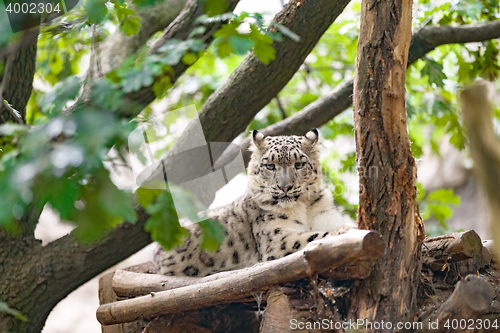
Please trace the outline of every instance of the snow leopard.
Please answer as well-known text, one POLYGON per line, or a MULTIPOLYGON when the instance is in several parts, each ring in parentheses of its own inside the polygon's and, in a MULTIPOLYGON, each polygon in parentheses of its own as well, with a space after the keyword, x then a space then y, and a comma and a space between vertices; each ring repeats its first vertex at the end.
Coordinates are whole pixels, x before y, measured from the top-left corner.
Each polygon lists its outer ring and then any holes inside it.
POLYGON ((209 210, 207 216, 220 222, 225 227, 225 237, 218 250, 211 252, 201 250, 197 240, 202 232, 196 223, 187 227, 190 237, 184 240, 183 245, 167 253, 159 246, 155 253, 154 260, 159 274, 201 277, 223 271, 239 269, 261 262, 277 259, 298 251, 312 241, 337 234, 338 230, 349 224, 337 210, 330 191, 324 187, 318 150, 319 134, 318 129, 313 129, 303 136, 266 136, 256 130, 252 132, 252 142, 250 148, 252 155, 247 169, 248 186, 245 194, 228 205, 209 210))

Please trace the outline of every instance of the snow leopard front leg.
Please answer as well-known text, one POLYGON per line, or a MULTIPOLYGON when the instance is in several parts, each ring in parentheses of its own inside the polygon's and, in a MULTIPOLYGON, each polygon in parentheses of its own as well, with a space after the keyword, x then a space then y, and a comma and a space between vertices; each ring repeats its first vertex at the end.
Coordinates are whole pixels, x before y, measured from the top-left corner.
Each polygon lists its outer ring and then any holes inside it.
POLYGON ((256 233, 255 237, 259 256, 259 261, 268 261, 280 258, 298 251, 305 247, 309 243, 315 240, 321 239, 338 234, 335 232, 309 231, 304 231, 300 229, 285 227, 285 228, 276 226, 274 229, 264 228, 256 233))

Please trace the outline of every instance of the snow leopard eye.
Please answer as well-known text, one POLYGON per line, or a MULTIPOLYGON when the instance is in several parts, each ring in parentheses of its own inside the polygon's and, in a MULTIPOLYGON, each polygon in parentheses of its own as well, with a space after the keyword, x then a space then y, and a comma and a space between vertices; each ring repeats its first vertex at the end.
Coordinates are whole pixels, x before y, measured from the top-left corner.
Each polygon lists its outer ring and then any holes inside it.
POLYGON ((275 169, 275 165, 273 164, 266 164, 265 167, 269 170, 273 170, 275 169))
POLYGON ((297 162, 296 164, 295 162, 295 167, 296 169, 300 169, 304 167, 306 163, 304 162, 297 162))

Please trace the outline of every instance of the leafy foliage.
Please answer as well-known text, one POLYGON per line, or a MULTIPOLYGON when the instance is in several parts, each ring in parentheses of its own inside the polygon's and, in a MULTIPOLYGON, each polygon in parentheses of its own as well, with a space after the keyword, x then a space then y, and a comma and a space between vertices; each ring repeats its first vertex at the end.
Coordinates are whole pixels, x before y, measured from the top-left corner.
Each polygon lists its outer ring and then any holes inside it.
POLYGON ((183 244, 182 237, 188 237, 189 235, 186 229, 182 228, 178 220, 171 195, 166 192, 161 192, 156 198, 155 202, 146 207, 146 211, 150 216, 147 221, 145 227, 146 231, 150 232, 152 239, 158 242, 166 249, 171 249, 183 244))
POLYGON ((434 236, 445 233, 450 232, 450 231, 445 221, 453 216, 453 212, 452 207, 460 204, 460 197, 455 195, 452 189, 439 189, 426 194, 426 191, 422 188, 421 184, 418 184, 418 189, 419 195, 417 199, 419 204, 421 214, 424 221, 434 217, 439 223, 441 228, 430 232, 430 235, 434 236))
MULTIPOLYGON (((106 163, 126 164, 125 154, 128 135, 140 121, 147 120, 152 113, 149 107, 134 121, 119 119, 115 113, 122 104, 124 94, 134 92, 151 85, 158 100, 166 99, 172 110, 193 103, 199 108, 224 81, 250 51, 263 63, 268 64, 276 58, 273 45, 287 39, 300 43, 300 31, 291 31, 282 25, 267 22, 264 15, 257 13, 223 13, 226 1, 206 0, 205 14, 199 18, 186 40, 169 40, 153 55, 144 47, 102 78, 85 78, 84 73, 93 44, 101 41, 117 28, 129 37, 141 29, 140 9, 156 4, 157 0, 110 1, 98 0, 84 0, 83 5, 44 26, 38 42, 36 81, 26 112, 28 122, 33 128, 10 124, 0 125, 0 226, 12 232, 19 231, 18 220, 25 219, 29 206, 51 205, 63 219, 78 226, 76 233, 84 240, 91 241, 104 231, 126 220, 135 221, 131 192, 119 188, 110 181, 106 163), (192 66, 176 83, 172 84, 172 68, 181 62, 192 66), (207 48, 205 36, 210 25, 218 23, 214 42, 207 48), (90 102, 81 100, 82 91, 90 90, 90 102), (110 148, 117 152, 117 157, 110 157, 110 148), (73 112, 67 114, 68 106, 73 106, 73 112)), ((430 147, 438 155, 441 140, 448 140, 459 149, 465 149, 465 137, 459 114, 456 92, 460 85, 468 84, 480 77, 494 81, 500 72, 498 40, 478 43, 440 46, 408 69, 406 79, 409 135, 412 142, 412 151, 417 158, 422 156, 425 147, 430 147)), ((280 103, 275 99, 255 117, 248 129, 261 129, 301 110, 307 105, 353 76, 359 30, 360 1, 353 1, 345 12, 326 32, 300 69, 279 95, 280 103)), ((354 130, 349 111, 324 125, 321 132, 325 140, 323 169, 336 201, 349 216, 356 218, 357 194, 355 155, 352 148, 344 149, 338 143, 352 142, 354 130)), ((498 18, 499 2, 490 0, 440 1, 419 0, 416 4, 414 21, 415 31, 426 25, 458 25, 490 21, 498 18)), ((187 233, 179 224, 171 195, 167 192, 137 189, 136 199, 150 215, 146 228, 166 249, 180 244, 187 233)), ((459 200, 451 190, 439 190, 420 197, 424 218, 436 217, 444 230, 453 208, 459 200)), ((199 240, 203 247, 213 251, 225 235, 222 226, 214 221, 207 220, 199 224, 203 232, 199 240)), ((192 114, 171 114, 164 124, 173 134, 192 114)), ((185 207, 193 214, 199 209, 186 193, 185 207)), ((500 122, 500 110, 495 108, 495 117, 500 122)), ((165 136, 170 145, 176 136, 165 136)), ((1 45, 9 39, 2 36, 1 45)))

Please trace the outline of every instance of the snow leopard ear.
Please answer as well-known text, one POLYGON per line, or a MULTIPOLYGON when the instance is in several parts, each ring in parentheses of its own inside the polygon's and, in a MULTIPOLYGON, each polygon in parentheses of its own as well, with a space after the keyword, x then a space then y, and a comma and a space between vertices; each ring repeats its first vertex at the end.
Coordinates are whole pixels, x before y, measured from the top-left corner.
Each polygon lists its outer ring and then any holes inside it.
POLYGON ((252 133, 252 139, 255 146, 260 149, 264 149, 265 147, 264 141, 265 137, 264 135, 256 130, 253 130, 252 133))
POLYGON ((311 148, 315 146, 318 143, 319 139, 319 131, 315 128, 314 128, 304 135, 304 139, 302 142, 303 147, 307 148, 311 148))

